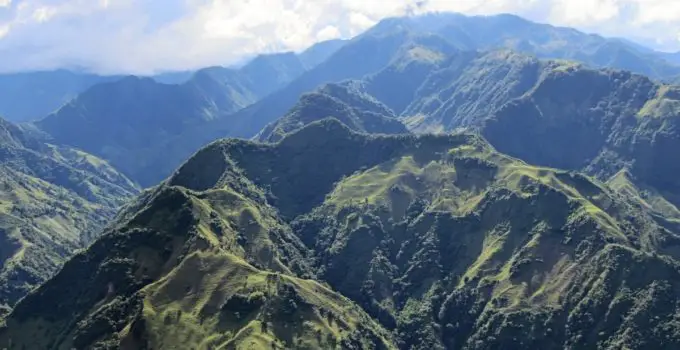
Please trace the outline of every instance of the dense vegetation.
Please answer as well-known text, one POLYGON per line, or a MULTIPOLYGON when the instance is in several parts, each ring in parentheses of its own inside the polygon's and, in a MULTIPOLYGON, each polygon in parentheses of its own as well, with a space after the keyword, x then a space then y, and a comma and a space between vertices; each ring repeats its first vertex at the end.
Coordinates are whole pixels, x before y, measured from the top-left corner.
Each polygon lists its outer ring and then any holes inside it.
POLYGON ((255 138, 260 141, 267 142, 276 142, 280 140, 287 134, 315 121, 330 117, 337 119, 354 131, 375 134, 381 133, 390 134, 408 133, 406 127, 399 121, 391 110, 371 96, 363 92, 355 86, 355 81, 341 84, 326 84, 313 92, 302 95, 298 103, 283 117, 265 127, 255 138))
MULTIPOLYGON (((456 53, 442 63, 425 79, 417 90, 412 101, 400 116, 410 130, 417 133, 432 132, 445 132, 460 129, 470 129, 480 133, 498 150, 531 163, 566 169, 583 171, 605 181, 625 167, 642 185, 654 187, 673 203, 679 204, 680 186, 676 176, 680 159, 675 151, 680 145, 680 140, 677 131, 680 118, 680 87, 654 82, 646 77, 628 72, 608 69, 589 69, 578 63, 563 61, 546 61, 505 50, 484 53, 456 53)), ((413 87, 403 87, 403 91, 413 91, 413 87)))
POLYGON ((69 262, 59 274, 20 302, 8 318, 0 340, 8 348, 159 348, 171 343, 196 348, 252 346, 286 348, 545 348, 674 348, 680 345, 677 300, 680 296, 678 255, 678 213, 635 186, 630 174, 622 172, 606 184, 577 173, 533 166, 498 153, 480 137, 472 135, 370 136, 355 133, 333 118, 311 123, 272 145, 235 140, 218 141, 201 150, 174 173, 161 187, 148 191, 122 213, 104 237, 69 262))
MULTIPOLYGON (((180 344, 187 348, 243 347, 254 346, 261 348, 392 348, 393 342, 390 335, 351 301, 315 281, 303 279, 311 276, 312 270, 304 256, 306 249, 268 203, 262 190, 240 174, 234 163, 222 153, 220 143, 198 153, 161 187, 148 192, 127 208, 104 236, 86 251, 75 256, 57 276, 23 300, 7 320, 7 328, 0 337, 4 346, 36 348, 159 348, 180 344), (43 299, 58 296, 59 302, 45 307, 43 299)), ((237 142, 223 147, 236 148, 255 146, 237 142)))
POLYGON ((0 260, 2 264, 0 271, 0 305, 6 308, 13 305, 30 290, 50 277, 71 255, 75 250, 84 247, 100 234, 101 229, 114 215, 119 206, 139 191, 130 181, 111 167, 104 161, 93 156, 77 150, 46 144, 25 131, 10 123, 0 119, 0 260))

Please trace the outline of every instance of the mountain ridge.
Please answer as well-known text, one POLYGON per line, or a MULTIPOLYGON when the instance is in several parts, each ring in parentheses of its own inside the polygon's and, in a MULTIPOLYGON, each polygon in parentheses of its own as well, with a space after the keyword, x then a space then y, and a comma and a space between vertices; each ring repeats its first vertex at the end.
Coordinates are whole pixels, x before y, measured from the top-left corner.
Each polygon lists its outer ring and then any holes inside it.
MULTIPOLYGON (((94 346, 161 346, 166 338, 201 347, 258 344, 301 347, 338 346, 421 348, 488 348, 518 346, 550 348, 607 346, 668 347, 680 343, 673 320, 678 309, 662 306, 680 294, 680 266, 675 261, 680 230, 656 220, 653 211, 606 184, 579 173, 534 166, 499 153, 478 135, 371 135, 356 133, 332 117, 308 124, 271 145, 235 139, 215 141, 191 157, 158 188, 145 193, 94 246, 77 256, 54 278, 20 302, 0 334, 0 342, 17 346, 47 344, 59 348, 94 346), (310 310, 344 320, 338 344, 325 335, 334 327, 321 329, 318 339, 294 325, 292 340, 281 335, 281 297, 295 299, 298 310, 310 310), (52 311, 37 306, 54 295, 64 296, 52 311), (341 301, 352 313, 336 314, 328 298, 341 301), (313 287, 299 277, 319 280, 327 287, 313 287), (268 279, 279 273, 277 288, 268 279), (354 328, 358 318, 366 328, 354 328), (219 271, 237 276, 224 279, 219 271), (190 290, 205 291, 192 298, 190 290), (80 292, 66 293, 75 284, 80 292), (59 306, 72 312, 58 312, 59 306)), ((302 315, 312 326, 325 324, 302 315)))
POLYGON ((406 127, 396 119, 396 115, 384 105, 371 96, 361 92, 361 88, 354 87, 354 82, 349 82, 342 84, 327 84, 312 92, 302 95, 298 103, 284 116, 263 128, 253 139, 264 142, 278 142, 287 134, 299 129, 312 122, 330 117, 336 118, 351 129, 355 131, 373 134, 380 133, 391 134, 408 133, 406 127))
POLYGON ((443 14, 384 20, 368 31, 348 41, 333 41, 319 44, 293 57, 291 53, 265 56, 251 63, 277 61, 253 71, 272 72, 279 77, 257 79, 262 85, 247 78, 233 78, 236 70, 213 68, 197 73, 198 80, 189 83, 193 88, 175 90, 156 87, 144 93, 150 95, 159 94, 161 100, 184 101, 183 108, 163 109, 157 102, 139 103, 137 108, 121 114, 107 115, 105 119, 120 124, 118 133, 152 144, 146 148, 126 147, 106 141, 111 129, 97 124, 99 117, 90 112, 100 105, 111 111, 122 103, 134 105, 131 101, 122 100, 113 94, 93 105, 92 101, 77 101, 81 111, 79 117, 65 110, 50 123, 42 122, 44 131, 55 135, 55 142, 75 146, 106 159, 144 186, 156 185, 185 159, 206 143, 224 137, 250 138, 293 108, 301 95, 328 83, 338 83, 347 79, 365 79, 364 91, 379 99, 398 114, 420 111, 409 107, 407 103, 419 99, 418 87, 455 57, 471 55, 463 50, 491 50, 512 49, 534 54, 541 58, 550 57, 584 60, 595 66, 616 66, 662 77, 678 75, 645 54, 623 41, 587 35, 574 30, 538 24, 510 16, 470 17, 443 14), (137 114, 154 121, 150 137, 140 137, 125 116, 137 114), (83 137, 71 135, 83 118, 93 123, 99 136, 85 142, 72 142, 83 137), (509 26, 502 36, 489 35, 504 25, 509 26), (564 38, 571 38, 584 45, 579 47, 564 38), (481 35, 473 41, 468 33, 477 33, 481 35), (304 61, 317 54, 313 64, 304 61), (185 119, 200 122, 184 124, 185 119), (635 51, 632 62, 629 56, 631 50, 635 51))

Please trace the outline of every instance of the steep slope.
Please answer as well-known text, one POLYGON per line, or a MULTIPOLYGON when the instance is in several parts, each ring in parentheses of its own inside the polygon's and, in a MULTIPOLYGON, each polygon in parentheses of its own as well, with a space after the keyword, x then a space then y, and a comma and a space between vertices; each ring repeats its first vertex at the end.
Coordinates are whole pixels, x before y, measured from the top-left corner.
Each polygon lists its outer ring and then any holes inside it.
MULTIPOLYGON (((312 91, 322 85, 350 79, 366 79, 365 92, 372 94, 396 113, 414 116, 411 112, 423 112, 428 109, 409 108, 408 104, 420 102, 424 97, 417 91, 431 74, 447 63, 446 58, 461 50, 490 50, 505 48, 526 52, 542 57, 582 60, 591 65, 618 67, 644 73, 656 78, 672 79, 680 74, 680 69, 664 60, 656 53, 618 39, 608 39, 574 30, 533 23, 514 16, 467 17, 454 14, 437 14, 384 20, 367 32, 349 41, 333 41, 320 43, 297 55, 291 53, 262 56, 240 69, 212 68, 199 72, 187 83, 170 88, 145 84, 143 96, 153 95, 164 90, 162 101, 182 101, 180 107, 167 110, 172 102, 159 104, 154 97, 145 102, 129 101, 114 88, 105 94, 106 98, 93 104, 85 96, 38 124, 47 132, 55 135, 55 142, 77 147, 106 159, 144 186, 155 185, 200 147, 216 139, 228 136, 250 138, 293 108, 302 94, 312 91), (111 134, 119 134, 152 146, 140 148, 135 145, 131 147, 109 142, 111 134), (154 121, 142 129, 131 127, 125 115, 144 116, 138 120, 154 121), (99 107, 110 109, 118 105, 138 106, 131 110, 90 115, 99 107), (90 125, 92 141, 82 142, 82 137, 74 133, 82 124, 90 125), (113 130, 109 127, 112 122, 98 123, 100 114, 119 124, 113 130)), ((516 86, 505 95, 497 95, 498 102, 519 96, 524 87, 516 86)), ((441 130, 438 125, 429 125, 423 130, 432 131, 441 130)), ((498 76, 493 79, 511 83, 511 79, 498 76)), ((489 63, 508 66, 499 59, 489 63)), ((503 69, 485 67, 501 74, 503 69)), ((470 73, 467 78, 474 78, 475 73, 470 73)), ((478 89, 470 88, 470 95, 478 89)))
POLYGON ((255 95, 261 98, 275 91, 280 89, 303 74, 306 70, 305 65, 299 57, 293 52, 258 56, 238 71, 249 78, 251 89, 255 95))
POLYGON ((380 326, 349 300, 314 281, 299 278, 309 275, 310 267, 304 259, 304 247, 266 202, 263 192, 242 176, 223 146, 234 152, 260 146, 229 141, 224 144, 211 145, 199 152, 162 186, 145 194, 121 214, 112 229, 86 251, 77 255, 56 276, 22 301, 8 318, 6 328, 0 331, 0 343, 9 348, 121 348, 125 349, 178 347, 202 349, 215 348, 367 348, 387 349, 393 347, 390 337, 380 326), (57 298, 59 302, 44 306, 45 298, 57 298))
POLYGON ((206 143, 225 136, 252 138, 268 125, 284 115, 295 106, 301 95, 314 90, 327 83, 362 78, 403 60, 412 50, 426 52, 430 55, 448 55, 454 51, 451 45, 428 34, 413 34, 408 31, 397 29, 389 32, 361 35, 347 42, 326 60, 288 85, 254 104, 235 113, 221 117, 210 124, 210 128, 195 128, 182 135, 173 144, 186 145, 181 148, 174 148, 175 154, 189 157, 188 144, 197 148, 206 143))
POLYGON ((440 64, 444 63, 447 57, 456 52, 444 38, 433 35, 420 38, 419 42, 404 45, 392 61, 390 65, 379 71, 364 78, 364 85, 365 91, 384 103, 397 114, 401 114, 414 99, 416 91, 430 74, 439 68, 440 64))
POLYGON ((58 275, 22 301, 8 318, 0 341, 11 348, 82 348, 87 346, 137 348, 143 345, 156 348, 171 344, 198 348, 277 344, 286 347, 332 347, 332 339, 343 338, 361 348, 389 346, 389 337, 350 301, 316 283, 296 277, 313 277, 353 300, 395 335, 399 349, 587 348, 677 348, 680 344, 677 301, 680 297, 679 226, 659 214, 658 205, 645 206, 624 191, 625 179, 604 184, 581 174, 534 166, 498 153, 480 137, 468 134, 375 136, 354 133, 334 118, 312 123, 272 145, 235 140, 217 141, 197 153, 160 188, 146 193, 137 203, 128 207, 110 233, 68 263, 58 275), (282 301, 292 299, 300 306, 292 308, 282 301), (337 323, 327 321, 329 312, 337 323))
POLYGON ((535 85, 542 71, 570 65, 566 62, 539 61, 538 59, 506 50, 499 50, 482 53, 462 52, 451 56, 443 62, 416 88, 405 86, 401 88, 407 91, 416 91, 411 102, 402 114, 406 118, 405 122, 411 130, 418 132, 449 131, 459 127, 467 127, 480 124, 482 120, 512 99, 520 97, 535 85))
POLYGON ((249 137, 255 135, 266 125, 284 115, 289 109, 293 107, 301 95, 315 89, 323 84, 351 79, 358 79, 380 70, 389 65, 394 58, 400 54, 402 47, 418 42, 420 38, 412 36, 406 31, 395 31, 384 34, 359 36, 343 46, 328 59, 284 88, 253 105, 239 112, 221 119, 215 126, 216 133, 229 136, 249 137))
POLYGON ((499 109, 484 125, 482 133, 500 151, 513 155, 533 163, 569 169, 583 169, 601 179, 607 179, 625 167, 644 186, 651 186, 678 206, 680 191, 680 184, 677 179, 678 155, 675 151, 680 145, 680 136, 677 131, 680 118, 680 90, 677 86, 660 85, 644 77, 625 72, 581 69, 573 67, 568 69, 555 69, 544 72, 529 93, 499 109))
POLYGON ((128 77, 116 82, 97 85, 82 94, 56 112, 35 124, 52 137, 55 143, 69 145, 82 149, 105 159, 136 181, 144 185, 150 185, 143 174, 137 170, 145 165, 145 153, 161 144, 165 138, 180 133, 190 125, 205 123, 216 110, 211 110, 211 101, 203 97, 201 87, 214 88, 222 88, 218 84, 208 85, 212 80, 208 72, 197 73, 197 83, 193 81, 184 85, 167 85, 158 83, 149 78, 128 77))
POLYGON ((422 159, 415 156, 405 156, 352 175, 337 184, 321 206, 294 221, 290 226, 317 252, 320 277, 337 290, 355 300, 385 325, 396 330, 404 348, 596 348, 672 348, 679 345, 674 320, 678 312, 673 301, 678 298, 677 226, 673 232, 654 220, 654 216, 628 203, 624 197, 581 175, 530 166, 517 160, 498 155, 484 147, 472 145, 451 149, 442 156, 422 159), (656 321, 647 324, 649 316, 656 321))
MULTIPOLYGON (((645 77, 628 72, 606 69, 589 69, 580 64, 568 61, 542 60, 505 50, 482 53, 466 53, 454 54, 429 75, 416 91, 414 100, 402 114, 404 123, 414 132, 446 132, 461 128, 477 130, 498 150, 531 163, 566 169, 584 171, 604 181, 626 167, 637 180, 639 186, 654 188, 674 204, 679 204, 680 186, 676 179, 678 159, 675 150, 679 145, 677 129, 680 95, 678 86, 660 84, 645 77)), ((403 91, 412 91, 412 87, 403 87, 403 91)))
POLYGON ((0 74, 0 115, 13 122, 21 122, 39 119, 56 110, 83 91, 96 84, 117 79, 117 77, 107 77, 90 74, 72 72, 65 70, 52 71, 0 74))
POLYGON ((254 138, 263 142, 276 142, 280 140, 287 134, 297 130, 310 123, 329 117, 334 117, 356 132, 393 134, 408 133, 406 128, 389 109, 369 95, 361 92, 359 88, 354 86, 358 83, 350 81, 342 84, 327 84, 313 92, 302 95, 297 105, 290 110, 285 116, 267 126, 254 138))
POLYGON ((83 247, 90 243, 122 204, 138 191, 132 183, 102 160, 77 150, 45 144, 13 125, 0 119, 0 239, 2 243, 0 249, 0 305, 11 306, 34 287, 51 276, 75 250, 83 247))
POLYGON ((324 41, 315 44, 298 54, 300 60, 308 71, 323 62, 331 56, 347 43, 347 40, 339 39, 334 39, 330 40, 324 41))
POLYGON ((666 306, 678 296, 678 227, 656 219, 655 213, 634 205, 627 198, 582 175, 535 167, 495 153, 488 145, 471 136, 369 137, 352 134, 336 124, 326 122, 306 128, 282 141, 270 155, 260 156, 256 153, 233 154, 235 160, 254 183, 270 192, 270 199, 316 256, 317 277, 357 302, 388 327, 395 328, 404 348, 472 348, 525 347, 536 348, 593 347, 597 344, 638 348, 677 346, 676 308, 666 306), (656 316, 654 323, 646 323, 649 312, 656 316), (331 151, 335 156, 330 162, 323 161, 331 151))
POLYGON ((659 220, 671 222, 680 222, 680 210, 661 195, 658 191, 653 188, 639 184, 640 181, 635 178, 628 170, 624 168, 613 176, 607 181, 607 185, 612 189, 620 193, 634 203, 642 206, 647 210, 653 213, 659 220))
MULTIPOLYGON (((582 61, 589 65, 611 67, 635 71, 657 78, 672 78, 680 73, 680 68, 665 61, 651 50, 645 50, 619 39, 609 39, 580 32, 576 30, 535 23, 510 15, 467 17, 459 14, 442 13, 387 19, 346 44, 315 70, 309 71, 280 92, 234 115, 221 119, 219 133, 243 137, 251 135, 265 125, 260 121, 281 116, 291 107, 300 94, 311 90, 323 83, 362 78, 366 79, 366 90, 398 114, 413 115, 404 111, 411 102, 416 102, 427 96, 418 95, 419 87, 429 88, 428 83, 439 83, 434 79, 426 79, 432 75, 438 75, 438 79, 452 80, 443 73, 455 74, 448 65, 458 61, 472 60, 474 51, 494 51, 492 55, 478 54, 475 66, 468 67, 467 85, 478 75, 492 76, 495 84, 501 78, 505 83, 518 85, 504 95, 496 96, 497 105, 519 96, 532 86, 531 79, 536 79, 541 71, 529 72, 533 69, 540 69, 538 61, 525 56, 512 54, 506 49, 529 53, 540 58, 556 58, 572 61, 582 61), (526 60, 517 68, 518 62, 504 62, 504 59, 526 60), (353 62, 362 57, 371 57, 371 62, 353 62), (493 70, 493 75, 486 70, 493 70)), ((478 101, 474 96, 465 96, 478 101)))

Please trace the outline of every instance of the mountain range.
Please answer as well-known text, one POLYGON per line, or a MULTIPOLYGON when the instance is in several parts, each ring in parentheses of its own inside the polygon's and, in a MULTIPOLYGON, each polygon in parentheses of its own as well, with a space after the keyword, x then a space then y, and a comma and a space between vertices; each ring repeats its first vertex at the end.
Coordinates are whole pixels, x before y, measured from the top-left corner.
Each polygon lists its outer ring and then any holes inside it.
MULTIPOLYGON (((583 62, 593 68, 603 66, 629 70, 656 78, 671 80, 680 74, 680 67, 664 59, 662 54, 616 39, 608 39, 569 29, 534 23, 509 15, 482 17, 467 17, 455 14, 439 14, 384 20, 368 31, 349 41, 332 41, 319 44, 297 55, 291 53, 261 56, 239 69, 211 68, 198 71, 184 84, 168 86, 151 80, 128 78, 93 87, 35 125, 54 137, 54 142, 80 148, 105 159, 143 186, 152 186, 168 176, 181 162, 206 143, 226 136, 250 138, 293 108, 301 95, 328 83, 338 83, 348 79, 366 80, 366 91, 391 108, 395 114, 402 115, 411 103, 423 99, 415 94, 425 80, 452 64, 479 64, 469 69, 477 69, 489 58, 491 66, 504 57, 487 57, 489 51, 508 49, 516 53, 526 53, 538 58, 556 58, 583 62), (465 61, 477 56, 473 63, 465 61)), ((443 82, 450 84, 452 79, 444 78, 443 82)))
POLYGON ((303 52, 262 55, 237 68, 212 67, 162 78, 122 77, 93 85, 43 120, 17 125, 0 119, 0 259, 1 347, 9 349, 156 349, 160 348, 225 349, 267 348, 278 349, 674 349, 680 347, 680 185, 676 176, 680 171, 680 86, 672 85, 680 70, 674 57, 629 42, 532 22, 510 15, 467 17, 454 13, 386 19, 352 40, 322 42, 303 52))
POLYGON ((96 84, 116 79, 115 77, 106 77, 93 74, 81 73, 64 70, 53 71, 18 73, 9 73, 0 75, 0 115, 14 122, 22 122, 40 119, 59 108, 73 98, 96 84))
POLYGON ((104 84, 99 84, 84 92, 54 113, 35 123, 37 127, 51 136, 52 142, 76 147, 105 159, 142 186, 151 186, 159 182, 187 157, 203 145, 205 137, 183 138, 183 134, 196 130, 203 134, 212 129, 213 122, 224 115, 233 113, 251 104, 280 88, 303 73, 313 64, 336 49, 339 42, 322 43, 299 54, 287 53, 259 56, 238 70, 221 67, 211 67, 199 70, 188 80, 181 84, 163 84, 152 79, 131 76, 104 84))
POLYGON ((533 166, 499 153, 480 137, 468 134, 375 136, 355 133, 334 118, 309 124, 272 145, 234 140, 217 141, 198 152, 162 184, 129 205, 99 241, 69 261, 56 276, 23 299, 9 316, 0 343, 16 348, 161 348, 176 344, 198 348, 274 347, 279 348, 537 348, 673 348, 680 344, 675 303, 679 298, 677 252, 679 225, 664 220, 621 190, 632 186, 623 173, 613 186, 577 173, 533 166))

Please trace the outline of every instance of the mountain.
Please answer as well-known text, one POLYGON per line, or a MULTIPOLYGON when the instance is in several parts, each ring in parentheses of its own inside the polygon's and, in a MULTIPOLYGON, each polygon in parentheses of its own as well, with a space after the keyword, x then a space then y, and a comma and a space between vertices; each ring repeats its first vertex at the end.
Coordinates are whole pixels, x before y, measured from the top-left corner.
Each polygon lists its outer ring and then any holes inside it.
POLYGON ((222 148, 238 151, 257 151, 258 145, 235 140, 214 144, 199 152, 160 187, 148 191, 126 209, 100 240, 74 258, 50 281, 24 299, 7 320, 7 327, 0 336, 3 346, 41 348, 88 348, 92 347, 161 348, 173 346, 207 348, 214 347, 240 348, 250 346, 285 348, 319 348, 339 346, 345 348, 393 348, 390 335, 351 301, 317 282, 307 279, 311 271, 303 256, 306 252, 302 243, 279 218, 275 209, 267 203, 264 193, 244 177, 222 148), (46 308, 37 304, 48 295, 60 299, 46 308), (25 337, 20 334, 42 334, 38 337, 25 337))
POLYGON ((663 57, 667 60, 675 64, 680 64, 680 51, 676 52, 668 53, 663 53, 662 56, 663 57))
POLYGON ((359 132, 376 134, 377 133, 392 134, 409 133, 406 128, 396 117, 392 111, 369 95, 361 92, 361 88, 355 87, 353 82, 341 84, 327 84, 313 92, 302 95, 297 105, 290 110, 285 116, 270 124, 253 138, 263 142, 278 142, 287 134, 297 130, 313 122, 330 117, 336 118, 352 130, 359 132))
POLYGON ((499 110, 484 128, 483 134, 500 150, 534 163, 573 169, 580 168, 603 179, 614 174, 622 168, 626 168, 642 183, 657 189, 676 205, 680 204, 680 186, 675 175, 678 169, 678 156, 674 150, 680 145, 680 136, 677 132, 680 119, 680 87, 655 83, 644 77, 625 72, 569 69, 553 71, 543 76, 529 94, 509 103, 499 110), (531 148, 540 146, 540 150, 531 148))
MULTIPOLYGON (((101 83, 112 82, 123 76, 104 76, 67 70, 63 70, 12 73, 0 74, 0 115, 14 122, 24 122, 38 120, 55 111, 83 92, 93 86, 101 83)), ((322 62, 344 44, 343 40, 322 41, 297 55, 289 54, 258 55, 249 65, 251 70, 257 70, 256 74, 250 75, 256 88, 265 89, 255 94, 265 95, 281 87, 298 76, 303 70, 310 69, 322 62), (270 79, 268 73, 277 74, 272 71, 278 64, 281 70, 274 79, 278 79, 277 85, 269 81, 258 82, 261 78, 270 79), (285 63, 293 67, 281 66, 276 56, 296 56, 285 63), (272 65, 273 67, 258 67, 258 61, 270 61, 262 65, 272 65)), ((149 77, 160 83, 167 84, 182 84, 191 79, 194 71, 178 71, 158 74, 149 77)))
POLYGON ((480 137, 471 134, 374 136, 355 133, 333 118, 309 124, 272 145, 232 139, 217 141, 199 151, 158 188, 146 192, 122 212, 103 237, 68 262, 58 274, 22 300, 10 314, 0 334, 0 344, 10 348, 205 348, 226 347, 326 348, 479 349, 504 348, 674 348, 680 346, 676 301, 680 296, 678 252, 680 226, 626 193, 627 174, 608 184, 577 173, 534 166, 499 153, 480 137))
POLYGON ((80 93, 96 84, 117 79, 117 77, 107 77, 91 74, 73 72, 65 70, 34 72, 0 74, 0 116, 15 122, 21 122, 39 119, 58 109, 80 93))
MULTIPOLYGON (((645 184, 658 189, 674 203, 679 204, 680 187, 675 178, 677 157, 673 150, 680 145, 677 132, 680 109, 678 87, 656 83, 645 77, 622 71, 589 69, 568 62, 542 61, 509 53, 485 55, 461 66, 457 61, 451 71, 439 71, 443 75, 458 77, 429 91, 421 90, 421 96, 408 112, 414 114, 405 123, 415 130, 452 130, 458 127, 475 128, 500 151, 533 163, 567 169, 582 170, 603 180, 613 175, 624 167, 645 184)), ((430 81, 443 81, 433 74, 430 81)))
MULTIPOLYGON (((533 166, 500 154, 480 140, 471 139, 459 145, 442 141, 453 136, 423 136, 416 138, 418 147, 384 162, 368 166, 338 181, 315 209, 297 211, 290 225, 315 254, 320 278, 356 302, 399 335, 401 348, 593 348, 597 346, 620 348, 673 348, 680 341, 672 330, 677 309, 670 307, 678 297, 677 225, 634 205, 627 197, 583 175, 533 166), (438 139, 446 146, 434 148, 438 139)), ((282 198, 272 185, 272 197, 282 198)), ((282 183, 293 183, 290 178, 276 179, 282 183)), ((374 149, 363 145, 365 154, 374 149)))
MULTIPOLYGON (((53 142, 79 148, 105 159, 132 179, 145 187, 154 185, 166 177, 184 160, 205 144, 225 136, 252 137, 268 124, 282 116, 295 105, 301 94, 311 91, 324 83, 362 77, 385 67, 395 58, 403 54, 403 49, 430 45, 430 36, 411 37, 407 32, 398 32, 383 36, 366 36, 344 44, 325 61, 305 72, 289 84, 284 85, 304 68, 299 57, 304 57, 305 53, 295 56, 289 53, 264 56, 256 59, 238 70, 216 67, 199 70, 189 81, 180 85, 164 85, 149 79, 130 77, 112 83, 95 86, 56 112, 36 123, 37 127, 53 137, 53 142)), ((324 43, 309 49, 331 54, 334 44, 324 43)), ((449 50, 440 39, 436 47, 449 50)))
POLYGON ((300 58, 294 52, 287 52, 285 53, 266 55, 259 55, 239 70, 241 74, 245 75, 252 82, 251 86, 254 93, 259 97, 263 97, 283 87, 304 73, 306 69, 304 64, 300 58))
POLYGON ((626 169, 622 169, 606 181, 609 187, 627 197, 638 205, 642 206, 653 213, 658 217, 663 217, 675 221, 680 220, 680 210, 670 202, 654 188, 648 186, 640 185, 639 180, 626 169))
POLYGON ((221 93, 223 86, 210 77, 210 70, 197 73, 195 80, 183 85, 172 85, 160 84, 149 78, 128 77, 118 81, 94 86, 54 113, 35 123, 39 128, 49 134, 57 144, 63 144, 79 148, 103 158, 134 180, 144 185, 149 185, 142 170, 146 164, 145 153, 154 151, 165 139, 181 132, 190 125, 202 124, 221 108, 234 108, 234 101, 227 96, 228 92, 221 93), (215 99, 209 99, 203 94, 211 92, 219 92, 215 99))
POLYGON ((264 127, 284 115, 295 106, 300 96, 330 82, 340 82, 351 79, 360 79, 380 71, 393 64, 405 61, 405 57, 411 57, 414 52, 428 53, 423 56, 448 56, 456 50, 442 38, 426 34, 416 34, 403 30, 396 30, 384 33, 368 33, 358 36, 347 43, 325 61, 313 69, 308 71, 284 88, 264 98, 256 103, 233 114, 217 119, 212 125, 213 133, 209 135, 199 129, 187 134, 186 138, 197 138, 199 133, 210 141, 224 136, 245 137, 251 137, 257 134, 264 127))
MULTIPOLYGON (((323 62, 305 73, 288 85, 253 104, 232 114, 223 115, 213 121, 209 128, 194 128, 178 138, 176 144, 198 146, 216 139, 227 136, 250 138, 293 108, 301 96, 325 84, 350 79, 364 79, 362 91, 371 94, 396 113, 406 116, 412 116, 410 105, 422 100, 427 83, 441 84, 450 82, 454 77, 444 75, 443 71, 454 61, 461 60, 460 64, 464 64, 466 59, 483 56, 490 51, 501 55, 486 64, 495 66, 504 55, 497 52, 509 52, 505 47, 530 52, 541 57, 558 57, 571 62, 576 59, 586 60, 592 65, 608 65, 630 69, 630 62, 623 59, 626 54, 604 48, 623 45, 626 52, 632 49, 641 62, 636 70, 653 74, 652 69, 639 67, 653 67, 659 77, 680 71, 670 64, 646 53, 636 51, 635 46, 618 39, 608 39, 582 33, 572 29, 555 27, 529 22, 513 16, 468 17, 454 14, 440 14, 388 19, 383 21, 366 32, 347 42, 323 62), (509 44, 522 41, 533 43, 530 51, 509 44), (452 31, 457 26, 464 26, 467 37, 454 35, 452 31), (438 74, 441 81, 437 82, 428 78, 438 74), (463 45, 467 40, 473 44, 463 45), (500 36, 493 33, 508 33, 500 36), (507 27, 512 30, 500 30, 507 27)), ((515 95, 509 90, 509 96, 498 96, 496 103, 502 104, 515 95)), ((191 152, 183 151, 182 156, 188 156, 191 152)), ((524 86, 518 86, 514 88, 518 91, 524 86)), ((474 79, 472 71, 468 79, 474 79)), ((483 61, 478 68, 483 69, 483 61)), ((498 69, 489 65, 488 69, 498 69)), ((505 81, 512 83, 509 77, 505 81)))
POLYGON ((396 30, 408 30, 415 33, 432 33, 444 37, 459 49, 465 51, 484 51, 502 48, 533 55, 542 58, 577 60, 596 67, 609 67, 628 70, 658 79, 670 77, 680 74, 680 64, 670 55, 645 48, 617 38, 605 38, 598 35, 584 33, 574 29, 532 22, 514 15, 506 14, 487 16, 467 16, 455 13, 437 13, 418 16, 392 18, 381 21, 368 32, 388 32, 396 30))
POLYGON ((180 84, 184 83, 190 79, 194 73, 194 71, 171 71, 167 72, 161 73, 151 76, 152 79, 160 83, 167 84, 180 84))
POLYGON ((441 66, 452 53, 457 54, 464 54, 451 49, 450 44, 440 37, 436 36, 422 37, 420 42, 403 46, 400 51, 393 59, 389 65, 378 71, 363 78, 364 84, 364 91, 382 101, 397 114, 401 114, 416 96, 416 89, 435 71, 441 66))
POLYGON ((485 119, 505 104, 523 95, 531 90, 545 72, 558 71, 572 66, 582 68, 582 65, 568 61, 545 61, 508 50, 495 50, 481 53, 464 52, 450 56, 443 62, 421 83, 416 82, 417 87, 401 85, 396 88, 410 91, 415 90, 415 95, 402 114, 409 128, 417 132, 448 131, 461 127, 468 127, 481 125, 485 119))
MULTIPOLYGON (((534 23, 510 15, 471 17, 453 14, 435 14, 384 20, 366 32, 348 41, 331 41, 318 44, 299 54, 285 53, 259 57, 239 69, 215 67, 200 70, 187 82, 169 87, 140 80, 132 85, 131 79, 93 88, 101 98, 94 99, 92 90, 85 92, 66 106, 36 124, 54 138, 54 143, 77 147, 105 159, 143 186, 155 185, 200 147, 222 137, 251 138, 292 109, 303 94, 313 91, 323 85, 353 79, 363 79, 362 91, 374 96, 397 114, 409 117, 428 111, 437 100, 425 101, 437 90, 424 84, 449 84, 456 77, 443 75, 443 70, 455 74, 465 68, 450 65, 465 65, 475 58, 475 66, 467 66, 466 84, 472 82, 475 74, 485 74, 473 69, 491 69, 502 75, 502 69, 514 69, 512 64, 500 62, 504 54, 498 57, 484 56, 489 52, 507 52, 503 48, 528 52, 539 57, 556 57, 569 60, 585 60, 589 65, 618 67, 669 79, 680 74, 677 67, 663 60, 652 50, 645 51, 625 41, 584 34, 575 30, 534 23), (87 136, 74 134, 81 126, 88 130, 87 136), (138 99, 124 92, 133 90, 145 99, 138 99)), ((515 86, 497 97, 492 106, 468 106, 467 110, 491 111, 527 87, 512 81, 510 77, 494 76, 488 82, 504 81, 497 89, 515 86)), ((449 130, 456 122, 449 123, 448 115, 441 117, 445 125, 408 118, 408 124, 415 130, 449 130)), ((455 94, 468 95, 479 89, 471 85, 455 94)), ((527 84, 533 79, 520 72, 511 72, 527 84)))
POLYGON ((114 215, 119 207, 138 192, 137 186, 102 160, 78 150, 46 144, 29 132, 0 119, 0 211, 0 259, 2 263, 0 270, 0 305, 11 307, 30 290, 53 275, 68 258, 78 249, 85 247, 99 235, 100 231, 114 215))
POLYGON ((323 41, 315 44, 300 53, 298 56, 300 60, 306 68, 308 70, 313 68, 325 61, 327 59, 348 42, 347 40, 341 39, 333 39, 331 40, 323 41))
POLYGON ((409 130, 417 133, 454 131, 458 129, 474 130, 484 137, 499 151, 535 164, 565 169, 583 171, 605 181, 625 167, 637 180, 639 185, 654 188, 675 205, 680 205, 680 184, 676 180, 678 158, 674 150, 680 146, 680 137, 677 132, 680 109, 680 87, 660 83, 640 75, 612 69, 593 69, 572 61, 558 60, 544 60, 507 50, 495 50, 486 52, 460 52, 449 56, 428 69, 431 73, 415 75, 409 80, 396 70, 389 67, 357 84, 392 109, 407 105, 400 117, 409 130), (389 83, 401 80, 401 84, 389 83))
POLYGON ((55 112, 35 123, 38 128, 50 135, 55 143, 79 148, 103 158, 134 180, 143 186, 155 185, 166 176, 185 158, 200 146, 186 146, 173 162, 158 168, 154 162, 158 159, 167 156, 168 148, 184 146, 173 139, 188 129, 210 128, 206 124, 222 115, 232 113, 254 102, 285 84, 289 80, 300 74, 303 68, 297 57, 291 54, 260 56, 239 70, 217 67, 210 67, 196 71, 189 80, 182 84, 162 84, 150 78, 142 78, 130 76, 117 81, 95 85, 55 112))

